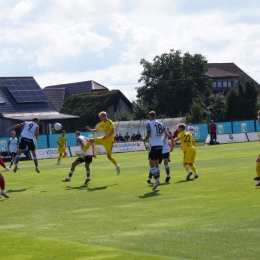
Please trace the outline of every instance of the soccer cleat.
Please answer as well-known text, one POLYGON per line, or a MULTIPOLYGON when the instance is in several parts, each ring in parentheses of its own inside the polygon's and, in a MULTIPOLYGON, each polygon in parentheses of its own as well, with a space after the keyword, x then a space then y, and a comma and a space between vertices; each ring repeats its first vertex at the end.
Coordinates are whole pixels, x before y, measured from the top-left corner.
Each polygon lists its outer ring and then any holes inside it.
POLYGON ((16 164, 13 170, 15 173, 17 171, 18 167, 16 164))
POLYGON ((58 160, 57 165, 61 165, 60 160, 59 162, 58 160))
POLYGON ((117 173, 119 176, 120 172, 120 165, 117 165, 116 168, 117 173))
POLYGON ((13 171, 7 166, 4 168, 9 171, 13 171))
POLYGON ((260 182, 259 182, 254 186, 259 187, 260 187, 260 182))
POLYGON ((199 177, 198 174, 195 174, 194 177, 194 179, 197 179, 199 177))
POLYGON ((193 173, 191 172, 189 172, 186 178, 186 181, 189 181, 190 178, 193 173))
POLYGON ((160 182, 155 182, 153 186, 153 190, 155 190, 160 184, 160 182))
POLYGON ((167 176, 165 180, 166 183, 168 183, 171 177, 169 176, 167 176))
POLYGON ((71 180, 67 178, 63 180, 61 181, 63 182, 70 182, 71 180))
POLYGON ((255 177, 254 180, 259 181, 260 179, 260 177, 255 177))
POLYGON ((89 183, 88 182, 92 181, 91 180, 91 178, 87 178, 84 183, 85 185, 89 183))
POLYGON ((6 192, 2 190, 1 193, 1 195, 5 197, 5 198, 9 198, 9 196, 5 193, 6 192))
POLYGON ((38 173, 40 173, 40 170, 37 168, 35 168, 35 171, 38 173))
POLYGON ((151 180, 149 179, 144 183, 151 184, 151 180))

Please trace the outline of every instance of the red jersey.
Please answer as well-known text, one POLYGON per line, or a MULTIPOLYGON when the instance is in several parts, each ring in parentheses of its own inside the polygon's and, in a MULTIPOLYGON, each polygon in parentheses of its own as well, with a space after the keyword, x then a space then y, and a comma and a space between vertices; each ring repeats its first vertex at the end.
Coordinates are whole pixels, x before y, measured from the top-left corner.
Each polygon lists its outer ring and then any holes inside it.
POLYGON ((209 127, 210 127, 210 132, 212 133, 216 133, 216 125, 213 123, 211 123, 209 127))

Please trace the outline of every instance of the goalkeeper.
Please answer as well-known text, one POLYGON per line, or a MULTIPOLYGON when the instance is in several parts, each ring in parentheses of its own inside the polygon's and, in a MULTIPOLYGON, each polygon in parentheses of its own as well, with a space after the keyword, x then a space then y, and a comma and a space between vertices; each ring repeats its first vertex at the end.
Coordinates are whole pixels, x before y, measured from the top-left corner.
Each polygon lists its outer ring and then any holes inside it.
POLYGON ((92 161, 92 157, 96 158, 95 154, 94 153, 94 146, 92 143, 91 148, 93 149, 88 149, 84 154, 83 149, 85 145, 88 141, 90 139, 86 138, 88 137, 82 136, 80 131, 76 131, 76 136, 75 134, 76 140, 76 141, 79 145, 81 149, 81 153, 76 155, 80 156, 71 164, 71 168, 69 172, 68 177, 61 181, 66 182, 70 182, 71 180, 71 178, 75 170, 76 166, 84 162, 85 162, 86 174, 86 179, 84 184, 86 185, 91 179, 90 176, 90 164, 92 161))

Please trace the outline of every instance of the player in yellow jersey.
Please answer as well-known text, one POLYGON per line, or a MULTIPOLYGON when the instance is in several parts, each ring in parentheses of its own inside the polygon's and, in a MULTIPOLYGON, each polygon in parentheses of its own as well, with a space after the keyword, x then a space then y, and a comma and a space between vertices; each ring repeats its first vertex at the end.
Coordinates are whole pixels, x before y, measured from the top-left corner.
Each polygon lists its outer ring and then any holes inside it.
POLYGON ((62 158, 66 157, 67 153, 66 152, 67 140, 66 142, 67 138, 65 134, 67 133, 66 132, 65 130, 62 130, 62 135, 60 136, 59 137, 57 141, 58 147, 58 152, 59 156, 58 158, 57 165, 58 165, 62 164, 60 162, 62 158))
POLYGON ((106 151, 107 155, 107 157, 116 167, 117 174, 121 173, 120 172, 120 166, 112 155, 112 151, 114 139, 114 135, 115 129, 114 124, 111 120, 107 118, 107 112, 103 111, 99 113, 99 117, 101 122, 98 125, 97 129, 92 129, 88 126, 86 126, 86 129, 94 133, 97 133, 102 130, 104 131, 104 136, 100 137, 91 138, 86 144, 83 150, 85 153, 89 148, 92 143, 103 145, 106 151))
POLYGON ((187 173, 186 181, 187 180, 188 181, 193 173, 194 173, 194 178, 198 178, 198 174, 195 165, 194 167, 194 163, 196 155, 195 141, 193 135, 185 130, 186 126, 184 123, 181 123, 177 125, 178 129, 178 134, 177 138, 173 139, 174 142, 180 141, 184 155, 183 160, 183 165, 187 173))

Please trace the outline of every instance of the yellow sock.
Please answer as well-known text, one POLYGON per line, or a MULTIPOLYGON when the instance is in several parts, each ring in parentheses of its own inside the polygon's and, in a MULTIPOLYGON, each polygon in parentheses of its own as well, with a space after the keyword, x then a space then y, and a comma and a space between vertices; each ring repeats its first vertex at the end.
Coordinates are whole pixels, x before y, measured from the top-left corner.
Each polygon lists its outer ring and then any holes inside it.
POLYGON ((58 161, 60 161, 62 157, 63 156, 59 156, 58 159, 58 161))
POLYGON ((257 177, 260 177, 260 162, 256 162, 256 171, 257 177))
POLYGON ((84 147, 83 150, 83 152, 86 152, 89 148, 91 143, 88 141, 84 147))
POLYGON ((189 172, 190 170, 190 166, 188 165, 186 165, 184 166, 186 171, 189 172))
POLYGON ((118 164, 115 158, 111 156, 110 160, 116 167, 118 164))
POLYGON ((196 167, 194 165, 190 167, 193 173, 197 172, 196 171, 196 167))

